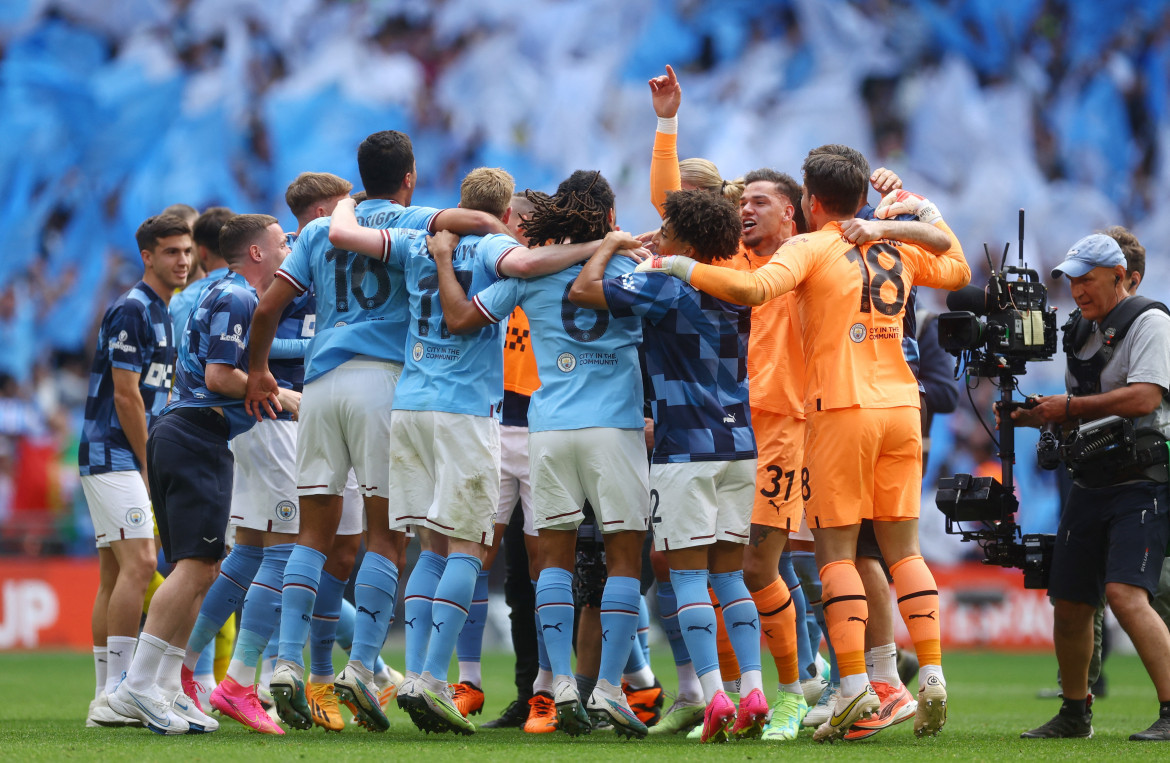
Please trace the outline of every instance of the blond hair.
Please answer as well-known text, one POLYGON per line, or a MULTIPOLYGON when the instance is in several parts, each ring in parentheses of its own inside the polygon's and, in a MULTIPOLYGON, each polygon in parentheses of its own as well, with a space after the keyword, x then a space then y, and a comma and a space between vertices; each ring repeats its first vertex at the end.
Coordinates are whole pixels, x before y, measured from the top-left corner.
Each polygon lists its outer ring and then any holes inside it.
POLYGON ((295 217, 299 218, 318 202, 348 195, 353 187, 352 183, 338 176, 328 173, 302 172, 288 186, 285 196, 286 203, 295 217))
POLYGON ((506 171, 500 168, 479 167, 469 172, 461 183, 461 194, 460 205, 464 208, 486 212, 501 219, 509 206, 515 189, 515 179, 506 171))
POLYGON ((690 158, 679 161, 680 180, 696 188, 716 193, 733 202, 738 204, 744 188, 742 179, 727 181, 722 178, 715 164, 707 159, 699 158, 690 158))

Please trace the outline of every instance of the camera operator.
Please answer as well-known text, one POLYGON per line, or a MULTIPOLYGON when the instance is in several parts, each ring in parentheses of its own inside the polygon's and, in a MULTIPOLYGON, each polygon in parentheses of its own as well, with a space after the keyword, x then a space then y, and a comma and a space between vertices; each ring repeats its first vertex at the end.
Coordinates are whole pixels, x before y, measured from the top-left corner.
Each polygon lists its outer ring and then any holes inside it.
POLYGON ((1058 715, 1043 725, 1021 735, 1025 738, 1091 737, 1092 733, 1088 670, 1093 648, 1093 612, 1104 596, 1136 648, 1156 688, 1160 705, 1159 717, 1150 728, 1129 738, 1136 741, 1170 741, 1170 633, 1149 603, 1156 589, 1170 532, 1170 493, 1167 483, 1166 449, 1164 436, 1170 432, 1170 317, 1160 305, 1132 302, 1126 290, 1130 279, 1121 249, 1111 237, 1096 233, 1078 241, 1051 275, 1067 275, 1083 320, 1093 324, 1086 340, 1068 344, 1067 394, 1036 398, 1034 406, 1011 413, 1017 425, 1042 426, 1051 422, 1071 427, 1115 415, 1132 421, 1139 436, 1137 454, 1148 458, 1127 468, 1095 469, 1089 464, 1068 464, 1075 478, 1062 514, 1053 557, 1049 593, 1054 602, 1054 643, 1062 679, 1063 703, 1058 715), (1132 307, 1141 304, 1147 306, 1133 318, 1132 307))

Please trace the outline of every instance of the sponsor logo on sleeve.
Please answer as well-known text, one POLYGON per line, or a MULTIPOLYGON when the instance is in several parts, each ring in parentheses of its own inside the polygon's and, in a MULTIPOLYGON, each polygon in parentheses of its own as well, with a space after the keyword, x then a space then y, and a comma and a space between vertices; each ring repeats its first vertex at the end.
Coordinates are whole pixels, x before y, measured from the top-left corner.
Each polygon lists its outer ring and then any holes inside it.
POLYGON ((134 353, 139 350, 135 345, 127 344, 128 334, 125 330, 121 330, 116 338, 111 338, 109 342, 109 349, 129 353, 134 353))
POLYGON ((236 344, 240 347, 244 347, 244 342, 242 334, 243 329, 241 324, 235 324, 232 334, 221 333, 220 337, 220 341, 231 342, 236 344))

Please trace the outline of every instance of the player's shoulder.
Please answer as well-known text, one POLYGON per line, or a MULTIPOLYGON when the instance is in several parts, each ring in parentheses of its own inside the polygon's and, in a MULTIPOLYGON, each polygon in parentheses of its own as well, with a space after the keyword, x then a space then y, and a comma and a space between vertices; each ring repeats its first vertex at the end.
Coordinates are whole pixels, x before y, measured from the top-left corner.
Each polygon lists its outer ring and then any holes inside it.
POLYGON ((322 241, 328 245, 328 235, 331 223, 331 217, 319 217, 306 224, 291 244, 292 251, 320 245, 322 241))

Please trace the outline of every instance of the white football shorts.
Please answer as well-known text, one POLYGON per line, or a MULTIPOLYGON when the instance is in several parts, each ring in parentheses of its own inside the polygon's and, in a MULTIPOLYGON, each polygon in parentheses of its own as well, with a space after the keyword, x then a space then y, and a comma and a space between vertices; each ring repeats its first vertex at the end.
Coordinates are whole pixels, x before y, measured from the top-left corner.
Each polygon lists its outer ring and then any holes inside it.
POLYGON ((142 475, 137 471, 114 471, 101 474, 81 476, 81 484, 89 509, 94 529, 97 548, 108 548, 111 541, 154 537, 154 525, 152 507, 142 475))
POLYGON ((390 530, 404 530, 410 526, 426 527, 450 537, 485 544, 492 542, 500 492, 500 426, 495 418, 445 412, 396 410, 391 425, 389 443, 390 460, 389 479, 390 530))
POLYGON ((402 369, 400 364, 366 358, 354 358, 305 385, 300 406, 300 432, 297 449, 297 495, 342 495, 351 467, 355 472, 362 494, 387 497, 386 477, 389 460, 389 434, 394 391, 402 369))
POLYGON ((536 529, 573 529, 582 522, 584 501, 589 500, 603 533, 646 530, 649 516, 649 493, 647 459, 643 429, 586 428, 575 430, 557 430, 529 433, 530 470, 536 529))
POLYGON ((532 506, 528 444, 529 430, 525 427, 500 425, 501 469, 500 501, 495 524, 509 524, 518 501, 523 515, 523 531, 525 535, 536 536, 532 506))
POLYGON ((663 551, 709 545, 721 540, 745 545, 748 541, 754 500, 757 464, 755 459, 728 461, 708 461, 684 463, 650 464, 651 499, 651 525, 656 550, 663 551))

